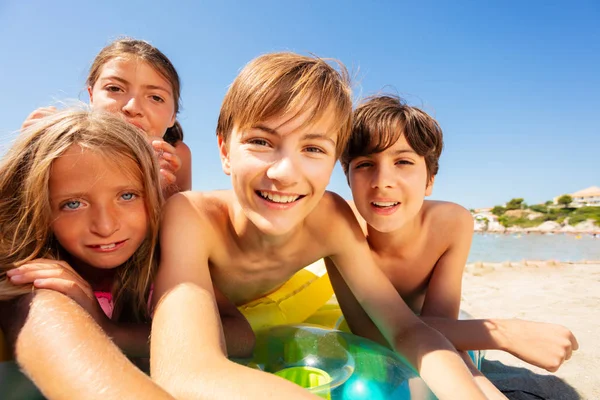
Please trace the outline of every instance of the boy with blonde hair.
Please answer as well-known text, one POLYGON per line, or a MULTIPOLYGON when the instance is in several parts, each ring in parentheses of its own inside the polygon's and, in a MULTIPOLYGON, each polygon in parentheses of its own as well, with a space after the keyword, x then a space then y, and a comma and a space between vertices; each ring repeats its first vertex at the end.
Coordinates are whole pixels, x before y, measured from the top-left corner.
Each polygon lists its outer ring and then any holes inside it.
MULTIPOLYGON (((342 165, 352 191, 356 214, 362 226, 375 261, 413 312, 429 325, 446 336, 458 350, 502 349, 528 362, 551 371, 556 370, 578 345, 570 330, 561 326, 513 319, 457 320, 460 306, 462 274, 467 260, 473 233, 473 218, 467 210, 454 203, 424 200, 432 191, 443 145, 442 131, 437 121, 420 109, 405 104, 402 99, 392 95, 378 95, 367 99, 354 110, 352 133, 341 158, 342 165)), ((330 278, 351 331, 387 345, 386 340, 363 309, 336 269, 329 266, 330 278)), ((496 389, 479 373, 465 353, 460 353, 469 365, 485 393, 499 395, 496 389)))
MULTIPOLYGON (((274 53, 259 57, 249 63, 236 78, 225 97, 218 123, 217 134, 223 171, 231 177, 233 190, 206 193, 188 192, 174 195, 165 206, 161 237, 161 262, 155 285, 156 316, 161 314, 161 304, 180 288, 191 288, 189 300, 206 310, 215 310, 213 284, 222 300, 229 300, 227 312, 235 322, 224 321, 225 331, 248 331, 249 327, 234 307, 256 299, 278 288, 302 268, 321 258, 328 258, 368 314, 394 348, 405 356, 440 399, 485 399, 464 363, 444 336, 422 323, 406 305, 390 282, 373 261, 367 241, 349 206, 342 198, 325 190, 335 163, 345 146, 351 127, 352 108, 348 76, 344 68, 338 71, 321 59, 289 53, 274 53)), ((222 332, 212 311, 207 321, 177 340, 191 344, 189 357, 177 362, 196 366, 198 372, 209 373, 193 350, 194 336, 209 334, 216 350, 226 355, 222 332)), ((178 374, 167 366, 161 366, 162 374, 152 374, 162 385, 169 385, 168 379, 178 374)), ((167 340, 165 333, 153 331, 153 340, 167 340)), ((236 348, 239 353, 247 352, 253 343, 248 333, 246 349, 236 348)))

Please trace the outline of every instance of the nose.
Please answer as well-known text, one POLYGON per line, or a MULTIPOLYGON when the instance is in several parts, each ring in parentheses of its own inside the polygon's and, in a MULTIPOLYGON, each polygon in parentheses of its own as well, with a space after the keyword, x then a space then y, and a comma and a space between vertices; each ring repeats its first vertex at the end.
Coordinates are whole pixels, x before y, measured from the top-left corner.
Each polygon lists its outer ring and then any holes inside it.
POLYGON ((267 170, 267 177, 272 180, 279 182, 283 186, 287 187, 292 186, 297 183, 298 177, 298 167, 296 161, 292 155, 279 153, 277 159, 272 163, 267 170))
POLYGON ((390 188, 394 186, 393 179, 393 171, 385 165, 378 165, 373 173, 371 183, 371 187, 380 189, 385 188, 390 188))
POLYGON ((132 117, 142 115, 142 109, 140 100, 138 99, 136 95, 132 95, 126 102, 123 106, 122 109, 123 113, 127 116, 132 117))
POLYGON ((114 209, 109 206, 99 206, 94 209, 92 213, 92 218, 90 222, 90 231, 95 234, 101 237, 108 238, 120 229, 120 219, 114 209))

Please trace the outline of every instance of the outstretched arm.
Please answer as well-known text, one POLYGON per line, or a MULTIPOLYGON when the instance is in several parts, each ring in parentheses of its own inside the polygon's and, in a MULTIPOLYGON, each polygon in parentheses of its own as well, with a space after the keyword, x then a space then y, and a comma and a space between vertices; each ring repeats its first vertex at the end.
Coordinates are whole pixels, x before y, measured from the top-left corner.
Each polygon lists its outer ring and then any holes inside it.
MULTIPOLYGON (((354 297, 376 325, 393 348, 408 359, 438 398, 443 399, 465 398, 472 399, 484 399, 485 397, 474 381, 470 372, 454 348, 443 335, 423 323, 407 306, 386 276, 375 264, 365 237, 349 207, 340 197, 328 211, 328 236, 336 239, 329 243, 335 250, 330 258, 338 271, 341 279, 346 282, 354 297)), ((352 330, 357 330, 351 308, 343 290, 332 280, 333 286, 343 311, 352 330)))
POLYGON ((103 332, 86 311, 71 299, 57 292, 49 290, 39 290, 9 302, 4 302, 0 307, 2 318, 2 326, 10 345, 14 350, 17 363, 36 385, 46 398, 53 400, 72 399, 75 393, 81 398, 101 400, 131 398, 173 399, 169 395, 133 365, 129 361, 103 332))
MULTIPOLYGON (((467 260, 472 240, 473 230, 473 220, 471 214, 465 209, 455 204, 448 203, 433 211, 430 221, 430 232, 435 224, 436 232, 452 232, 452 235, 447 235, 443 253, 435 264, 427 289, 426 295, 420 315, 423 321, 428 322, 428 317, 438 317, 445 318, 449 321, 455 321, 458 317, 461 299, 462 279, 465 264, 467 260)), ((504 395, 476 368, 466 351, 459 351, 461 357, 472 373, 476 382, 482 391, 491 399, 507 399, 504 395)), ((457 336, 465 335, 465 331, 453 333, 457 336)), ((439 331, 444 334, 449 332, 439 331)))
POLYGON ((563 362, 571 357, 572 351, 578 348, 577 340, 568 329, 559 325, 511 319, 456 320, 460 305, 462 277, 470 248, 473 232, 473 222, 471 214, 463 208, 454 204, 448 204, 435 223, 453 234, 448 236, 450 241, 444 254, 439 258, 430 281, 421 314, 422 320, 446 336, 458 350, 478 350, 493 349, 506 351, 527 362, 552 372, 557 370, 563 362))
POLYGON ((151 335, 151 374, 154 379, 178 399, 279 399, 283 398, 298 399, 316 398, 307 391, 292 383, 273 375, 241 366, 227 359, 225 343, 208 266, 210 250, 215 243, 210 242, 215 236, 210 225, 191 202, 186 194, 174 194, 165 205, 161 234, 161 261, 155 284, 153 300, 156 304, 151 335))

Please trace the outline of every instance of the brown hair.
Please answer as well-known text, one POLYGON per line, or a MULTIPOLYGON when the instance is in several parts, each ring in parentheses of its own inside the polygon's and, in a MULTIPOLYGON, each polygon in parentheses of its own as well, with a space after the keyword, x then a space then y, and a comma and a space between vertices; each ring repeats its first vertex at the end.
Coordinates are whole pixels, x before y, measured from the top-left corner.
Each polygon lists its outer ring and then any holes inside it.
POLYGON ((317 57, 304 56, 289 52, 283 52, 262 55, 249 62, 242 70, 231 85, 223 101, 218 121, 216 132, 226 143, 234 127, 244 129, 257 122, 281 115, 290 114, 290 120, 305 112, 310 112, 307 124, 317 120, 332 108, 335 115, 334 131, 338 133, 337 138, 336 153, 339 157, 350 134, 352 106, 349 71, 338 61, 338 71, 325 60, 317 57))
POLYGON ((150 284, 157 266, 157 247, 160 212, 163 200, 159 180, 159 168, 153 149, 140 131, 117 116, 101 111, 85 111, 72 109, 60 112, 40 120, 23 131, 16 142, 0 162, 0 274, 0 302, 31 291, 31 285, 14 285, 7 279, 6 272, 14 267, 38 258, 62 259, 65 253, 54 237, 51 227, 51 209, 48 189, 52 163, 73 145, 105 155, 111 163, 126 159, 132 161, 135 169, 123 173, 133 173, 141 179, 148 218, 148 229, 147 236, 132 257, 117 269, 113 290, 114 309, 113 320, 148 320, 147 302, 150 284))
POLYGON ((341 158, 341 162, 344 172, 348 176, 348 168, 351 161, 358 157, 382 152, 395 144, 403 134, 412 149, 420 156, 424 157, 428 175, 428 181, 437 174, 439 167, 439 160, 443 147, 443 133, 437 121, 419 108, 410 106, 397 96, 385 94, 368 97, 355 109, 353 116, 352 133, 341 158))
MULTIPOLYGON (((118 57, 132 57, 146 62, 170 83, 175 101, 175 114, 179 113, 181 85, 179 76, 175 68, 169 59, 159 50, 146 41, 129 38, 121 38, 112 42, 101 50, 95 58, 90 68, 86 84, 93 87, 99 77, 102 67, 109 61, 118 57)), ((166 141, 174 145, 178 140, 183 140, 183 132, 178 122, 172 127, 168 128, 164 136, 166 141)))

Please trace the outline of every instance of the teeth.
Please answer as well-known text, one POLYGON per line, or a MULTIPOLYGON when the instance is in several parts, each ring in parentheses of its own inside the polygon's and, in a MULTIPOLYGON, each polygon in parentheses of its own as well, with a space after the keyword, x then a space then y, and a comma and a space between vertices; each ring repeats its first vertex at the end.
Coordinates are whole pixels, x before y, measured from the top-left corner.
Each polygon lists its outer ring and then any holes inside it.
POLYGON ((114 243, 106 245, 100 245, 100 248, 106 250, 114 248, 117 245, 114 243))
POLYGON ((293 196, 288 196, 276 194, 273 194, 269 192, 264 191, 260 191, 260 195, 264 198, 277 203, 290 203, 296 201, 300 196, 297 195, 293 196))
POLYGON ((372 202, 375 206, 382 207, 389 207, 394 206, 400 203, 398 202, 372 202))

